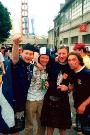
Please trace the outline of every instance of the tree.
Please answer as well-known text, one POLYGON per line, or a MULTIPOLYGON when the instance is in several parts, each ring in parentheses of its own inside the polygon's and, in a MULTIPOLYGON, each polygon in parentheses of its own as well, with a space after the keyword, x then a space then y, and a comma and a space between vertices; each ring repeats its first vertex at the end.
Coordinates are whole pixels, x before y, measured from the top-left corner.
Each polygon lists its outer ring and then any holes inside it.
POLYGON ((6 40, 10 35, 10 31, 12 27, 11 21, 10 18, 10 14, 7 9, 7 7, 6 9, 0 1, 0 43, 3 43, 5 40, 6 42, 6 40))

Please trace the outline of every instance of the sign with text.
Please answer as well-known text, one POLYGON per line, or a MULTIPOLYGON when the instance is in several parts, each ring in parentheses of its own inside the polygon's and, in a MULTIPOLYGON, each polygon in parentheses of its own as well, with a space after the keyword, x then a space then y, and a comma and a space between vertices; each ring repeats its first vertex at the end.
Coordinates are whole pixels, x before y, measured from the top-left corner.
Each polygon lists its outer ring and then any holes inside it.
POLYGON ((80 26, 80 32, 87 32, 87 23, 81 23, 80 26))

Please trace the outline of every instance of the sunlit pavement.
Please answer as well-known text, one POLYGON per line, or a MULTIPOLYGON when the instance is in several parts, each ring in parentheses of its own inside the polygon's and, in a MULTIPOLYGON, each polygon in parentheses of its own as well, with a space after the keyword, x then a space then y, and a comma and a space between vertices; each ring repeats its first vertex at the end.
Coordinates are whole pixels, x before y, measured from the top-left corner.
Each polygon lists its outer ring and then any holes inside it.
MULTIPOLYGON (((65 135, 77 135, 75 130, 73 129, 69 129, 71 130, 67 130, 65 135)), ((59 135, 59 133, 58 129, 55 129, 54 135, 59 135)), ((25 135, 24 131, 19 134, 21 135, 25 135)), ((45 135, 46 135, 46 134, 45 133, 45 135)))

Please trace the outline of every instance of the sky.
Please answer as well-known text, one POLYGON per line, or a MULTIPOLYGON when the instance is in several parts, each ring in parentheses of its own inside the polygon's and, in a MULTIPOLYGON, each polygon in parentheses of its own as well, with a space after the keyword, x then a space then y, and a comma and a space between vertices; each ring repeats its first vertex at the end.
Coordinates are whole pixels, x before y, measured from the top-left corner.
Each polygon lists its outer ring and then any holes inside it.
MULTIPOLYGON (((57 17, 59 10, 60 12, 60 3, 64 3, 66 1, 64 0, 28 0, 29 10, 28 8, 29 12, 29 29, 30 33, 32 32, 31 29, 31 20, 33 17, 34 21, 34 30, 36 35, 46 35, 47 37, 47 34, 48 30, 52 29, 54 25, 53 22, 53 21, 55 17, 56 15, 57 17)), ((8 10, 11 13, 11 17, 13 26, 13 32, 15 33, 19 33, 20 30, 19 29, 20 24, 21 8, 21 0, 0 0, 3 4, 8 10)))

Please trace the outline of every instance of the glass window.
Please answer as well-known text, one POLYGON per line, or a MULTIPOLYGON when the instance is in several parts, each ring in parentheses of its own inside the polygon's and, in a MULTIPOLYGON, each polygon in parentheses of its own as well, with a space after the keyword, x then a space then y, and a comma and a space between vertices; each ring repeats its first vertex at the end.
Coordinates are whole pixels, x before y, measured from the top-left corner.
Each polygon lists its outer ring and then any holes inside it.
POLYGON ((83 35, 82 39, 84 43, 89 44, 90 44, 90 34, 86 34, 88 35, 83 35))
POLYGON ((59 26, 57 29, 57 36, 59 36, 59 26))
POLYGON ((58 23, 63 26, 67 23, 68 23, 72 20, 78 18, 80 16, 82 16, 82 13, 86 13, 86 12, 90 11, 90 0, 76 0, 72 2, 73 3, 69 5, 64 11, 60 13, 60 17, 58 23))
MULTIPOLYGON (((61 20, 62 23, 63 21, 62 25, 64 25, 64 24, 69 22, 74 19, 82 15, 82 0, 75 0, 71 5, 70 3, 69 7, 67 7, 65 11, 60 14, 61 18, 60 20, 61 20)), ((90 1, 90 0, 89 0, 89 1, 90 1)))
POLYGON ((74 19, 82 15, 82 1, 81 0, 77 0, 73 2, 72 5, 72 19, 74 19))
POLYGON ((77 43, 78 41, 78 36, 74 36, 76 37, 71 37, 71 44, 77 43))
POLYGON ((70 8, 66 10, 65 15, 65 21, 68 22, 71 20, 71 8, 70 8))
POLYGON ((89 11, 90 11, 90 0, 84 0, 83 11, 83 13, 85 13, 89 11))
POLYGON ((63 41, 64 44, 68 44, 68 38, 64 38, 63 41))

